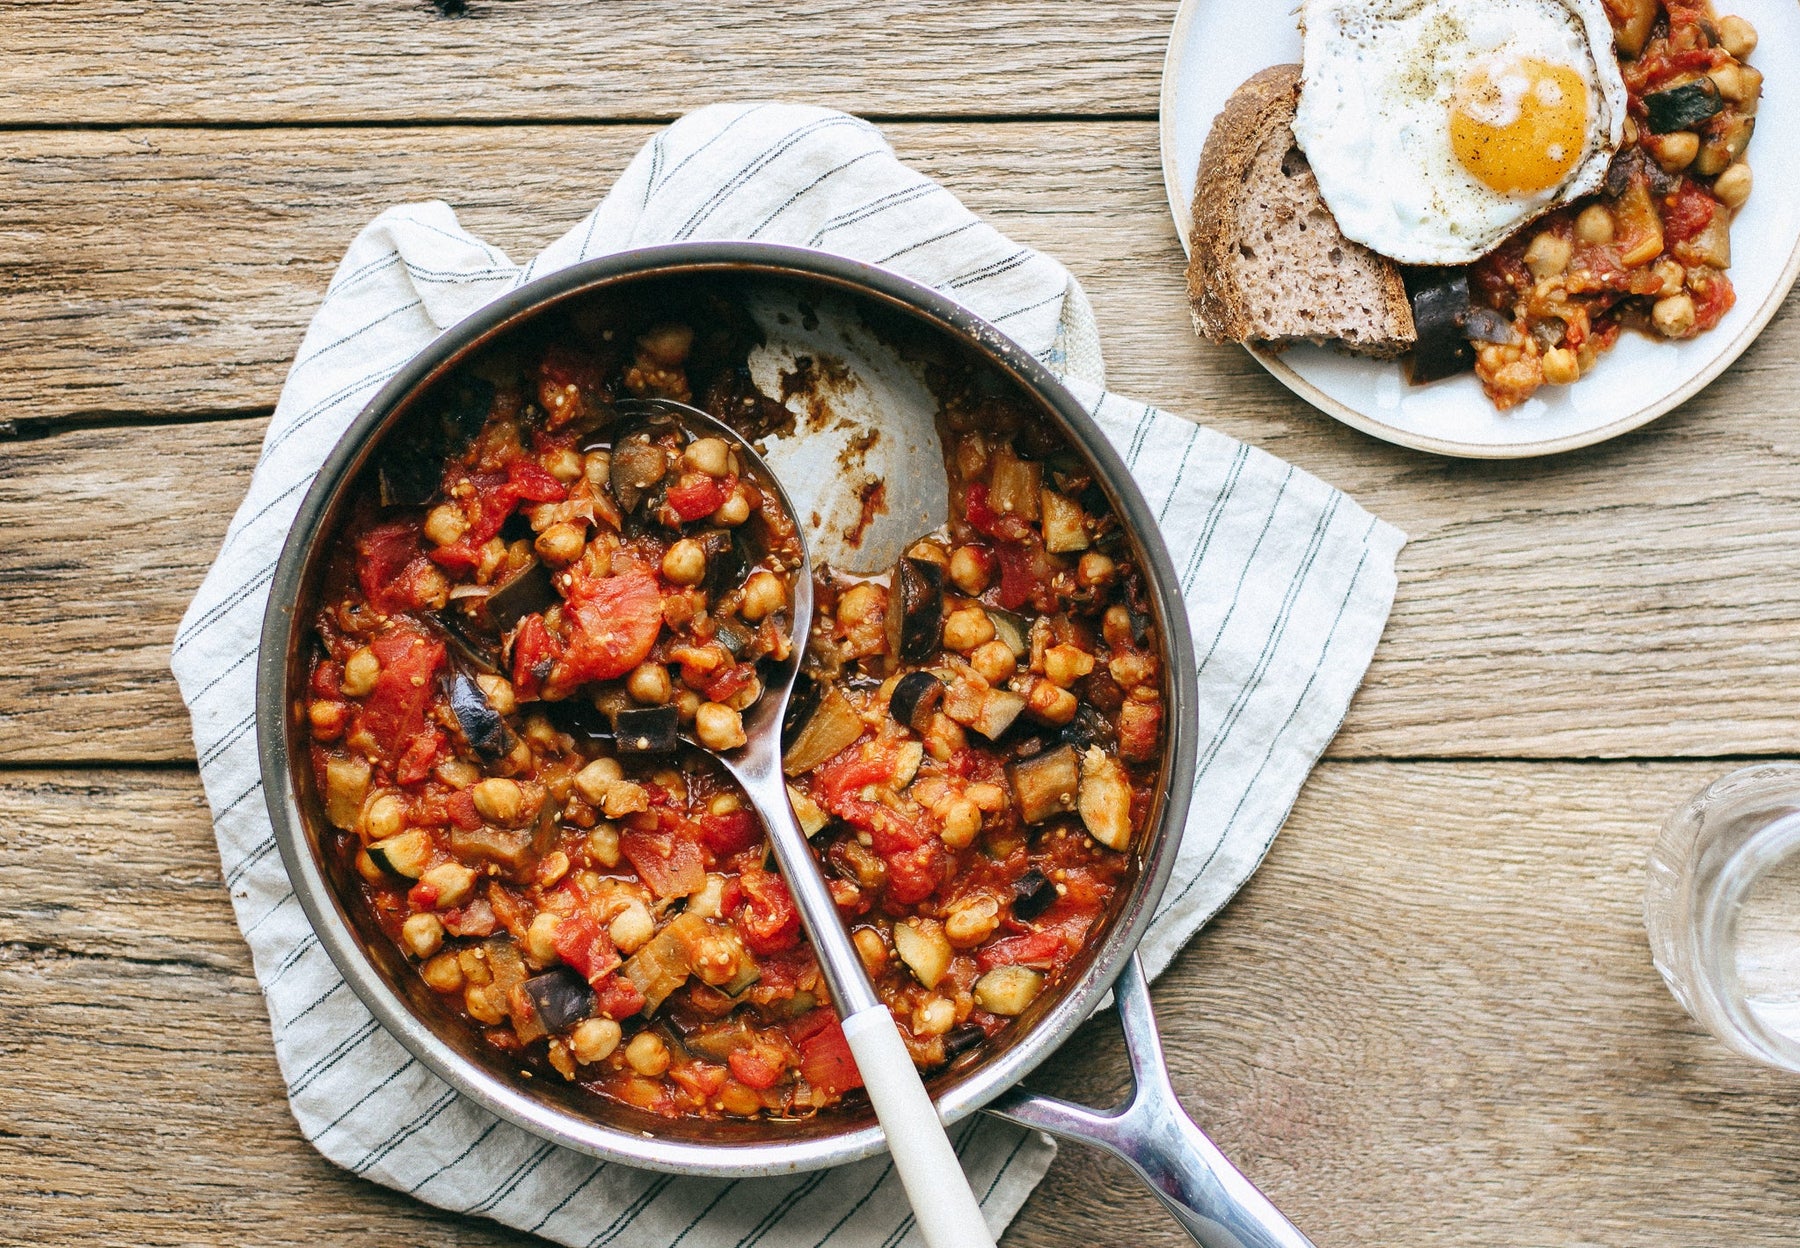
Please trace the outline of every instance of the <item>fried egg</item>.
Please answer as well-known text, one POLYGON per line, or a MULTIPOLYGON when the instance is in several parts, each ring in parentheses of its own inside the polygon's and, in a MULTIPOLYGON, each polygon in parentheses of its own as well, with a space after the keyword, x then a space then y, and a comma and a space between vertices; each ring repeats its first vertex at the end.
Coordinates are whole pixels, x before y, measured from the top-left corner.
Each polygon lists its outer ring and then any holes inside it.
POLYGON ((1400 263, 1446 265, 1477 260, 1523 224, 1599 186, 1621 141, 1627 97, 1601 0, 1305 0, 1302 85, 1293 131, 1343 234, 1400 263))

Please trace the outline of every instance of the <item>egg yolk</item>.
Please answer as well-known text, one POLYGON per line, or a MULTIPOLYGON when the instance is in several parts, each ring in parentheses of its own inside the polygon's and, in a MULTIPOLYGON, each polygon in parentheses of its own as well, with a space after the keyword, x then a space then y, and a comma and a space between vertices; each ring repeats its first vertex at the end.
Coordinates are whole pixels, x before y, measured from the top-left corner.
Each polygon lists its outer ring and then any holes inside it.
POLYGON ((1493 190, 1505 193, 1536 192, 1556 187, 1583 156, 1588 127, 1589 104, 1586 80, 1574 69, 1528 57, 1505 66, 1484 66, 1467 74, 1454 88, 1450 108, 1450 138, 1455 157, 1471 175, 1493 190))

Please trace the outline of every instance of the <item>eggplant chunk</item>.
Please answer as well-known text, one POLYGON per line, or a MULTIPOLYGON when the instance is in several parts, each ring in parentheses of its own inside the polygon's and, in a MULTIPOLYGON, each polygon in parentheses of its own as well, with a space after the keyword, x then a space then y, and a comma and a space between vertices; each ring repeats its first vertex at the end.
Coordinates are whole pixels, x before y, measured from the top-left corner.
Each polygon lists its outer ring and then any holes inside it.
POLYGON ((980 1026, 973 1024, 966 1024, 951 1031, 944 1036, 944 1049, 946 1060, 952 1060, 976 1048, 987 1038, 986 1033, 980 1026))
POLYGON ((784 751, 784 772, 790 776, 799 776, 828 760, 860 737, 865 725, 840 689, 832 687, 822 695, 816 708, 784 751))
POLYGON ((448 701, 463 735, 471 748, 482 757, 491 760, 502 758, 513 750, 517 740, 501 716, 493 708, 475 680, 465 672, 458 670, 449 676, 448 701))
POLYGON ((494 590, 487 599, 488 612, 496 628, 502 631, 510 630, 526 615, 543 612, 561 600, 555 588, 550 571, 544 564, 534 561, 494 590))
POLYGON ((529 829, 502 829, 486 826, 480 826, 472 829, 453 828, 450 835, 450 849, 457 858, 466 862, 490 863, 510 879, 521 879, 537 863, 533 832, 529 829))
POLYGON ((664 753, 674 750, 679 743, 679 712, 673 704, 650 707, 620 707, 612 711, 611 718, 617 750, 621 753, 664 753))
POLYGON ((373 770, 367 759, 356 755, 343 757, 332 757, 327 761, 324 800, 327 819, 336 827, 346 830, 354 828, 368 790, 373 770))
POLYGON ((933 715, 942 701, 946 687, 941 679, 928 671, 916 670, 900 678, 892 692, 889 704, 890 715, 897 721, 918 732, 924 733, 933 715))
POLYGON ((738 586, 743 582, 750 565, 750 556, 739 533, 721 529, 696 534, 694 540, 699 542, 706 558, 706 571, 702 586, 714 601, 738 586))
POLYGON ((892 575, 886 619, 888 650, 891 659, 909 663, 927 661, 935 653, 942 630, 943 601, 942 596, 943 570, 938 564, 903 556, 896 564, 892 575))
POLYGON ((1046 912, 1058 898, 1054 884, 1035 866, 1015 881, 1012 908, 1015 918, 1024 921, 1036 919, 1046 912))
POLYGON ((1080 781, 1080 760, 1072 747, 1065 744, 1010 765, 1007 770, 1020 816, 1026 824, 1035 824, 1057 815, 1075 811, 1080 781))
POLYGON ((1086 702, 1078 704, 1073 720, 1061 729, 1060 736, 1064 742, 1083 750, 1091 746, 1098 746, 1108 750, 1117 744, 1117 732, 1113 725, 1101 711, 1086 702))
POLYGON ((976 1002, 991 1013, 1005 1017, 1013 1017, 1023 1012, 1041 991, 1045 977, 1042 972, 1025 966, 1007 965, 996 967, 985 974, 975 984, 973 992, 976 1002))
POLYGON ((1474 351, 1464 331, 1471 304, 1466 269, 1419 270, 1413 282, 1409 282, 1417 339, 1409 358, 1408 377, 1411 384, 1424 384, 1470 370, 1474 364, 1474 351))
POLYGON ((595 994, 585 979, 571 968, 561 967, 526 980, 521 987, 546 1032, 559 1032, 592 1015, 596 1004, 595 994))
POLYGON ((1687 83, 1643 96, 1649 130, 1654 134, 1664 134, 1691 128, 1719 113, 1725 107, 1718 88, 1711 78, 1703 76, 1687 83))
POLYGON ((1027 699, 1012 691, 1001 689, 989 689, 984 693, 977 716, 967 725, 991 741, 999 738, 1016 720, 1027 705, 1027 699))
POLYGON ((662 481, 667 474, 669 465, 666 450, 655 439, 663 428, 675 426, 672 420, 647 422, 624 431, 613 443, 609 473, 609 487, 620 509, 626 513, 634 512, 650 490, 662 481))

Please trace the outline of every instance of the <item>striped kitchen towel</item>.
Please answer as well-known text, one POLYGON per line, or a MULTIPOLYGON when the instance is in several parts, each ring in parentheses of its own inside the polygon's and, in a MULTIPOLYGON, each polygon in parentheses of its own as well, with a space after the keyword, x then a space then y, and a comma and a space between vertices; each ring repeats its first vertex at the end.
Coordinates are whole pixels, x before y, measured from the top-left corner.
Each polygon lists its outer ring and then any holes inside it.
MULTIPOLYGON (((1094 319, 1080 287, 1055 260, 1013 243, 976 218, 945 189, 899 162, 875 126, 838 112, 766 103, 705 108, 668 127, 640 151, 598 209, 524 268, 462 229, 445 203, 410 204, 383 213, 356 238, 329 287, 289 374, 246 496, 173 644, 172 666, 189 709, 227 885, 270 1011, 275 1047, 298 1125, 321 1152, 348 1170, 452 1210, 480 1214, 566 1244, 704 1248, 913 1244, 906 1200, 886 1157, 823 1173, 733 1181, 674 1178, 604 1162, 545 1143, 456 1095, 380 1028, 343 981, 311 932, 277 855, 259 781, 253 721, 255 652, 271 572, 299 502, 334 441, 392 373, 449 325, 532 278, 596 254, 691 238, 759 239, 821 248, 891 267, 964 302, 1063 374, 1122 452, 1162 526, 1185 590, 1198 652, 1201 735, 1198 786, 1175 875, 1143 951, 1154 974, 1258 865, 1362 677, 1390 610, 1401 534, 1318 480, 1262 452, 1181 418, 1106 392, 1094 319)), ((1014 1216, 1055 1153, 1048 1139, 977 1114, 952 1133, 994 1231, 1014 1216)))

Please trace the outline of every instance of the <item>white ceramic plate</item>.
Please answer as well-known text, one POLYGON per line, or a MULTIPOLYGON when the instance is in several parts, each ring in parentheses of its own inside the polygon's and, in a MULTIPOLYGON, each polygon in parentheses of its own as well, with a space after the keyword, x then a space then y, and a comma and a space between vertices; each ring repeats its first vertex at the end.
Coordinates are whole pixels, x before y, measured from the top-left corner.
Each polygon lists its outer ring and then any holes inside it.
MULTIPOLYGON (((1664 414, 1700 390, 1737 358, 1773 316, 1800 271, 1800 161, 1791 158, 1800 144, 1800 7, 1791 0, 1714 0, 1720 14, 1737 13, 1755 24, 1760 41, 1749 62, 1765 74, 1765 90, 1747 157, 1756 177, 1752 196, 1732 224, 1732 278, 1738 302, 1715 329, 1686 342, 1668 344, 1628 332, 1591 372, 1571 387, 1543 387, 1531 400, 1507 412, 1496 412, 1471 373, 1416 388, 1406 385, 1399 363, 1374 361, 1306 345, 1278 354, 1252 352, 1271 373, 1308 402, 1357 429, 1392 442, 1441 454, 1485 458, 1525 457, 1569 450, 1617 436, 1664 414)), ((1301 42, 1293 6, 1240 0, 1181 0, 1167 54, 1162 84, 1160 122, 1161 159, 1170 209, 1185 250, 1191 226, 1191 198, 1203 145, 1213 120, 1232 91, 1254 72, 1273 64, 1300 61, 1301 42)))

